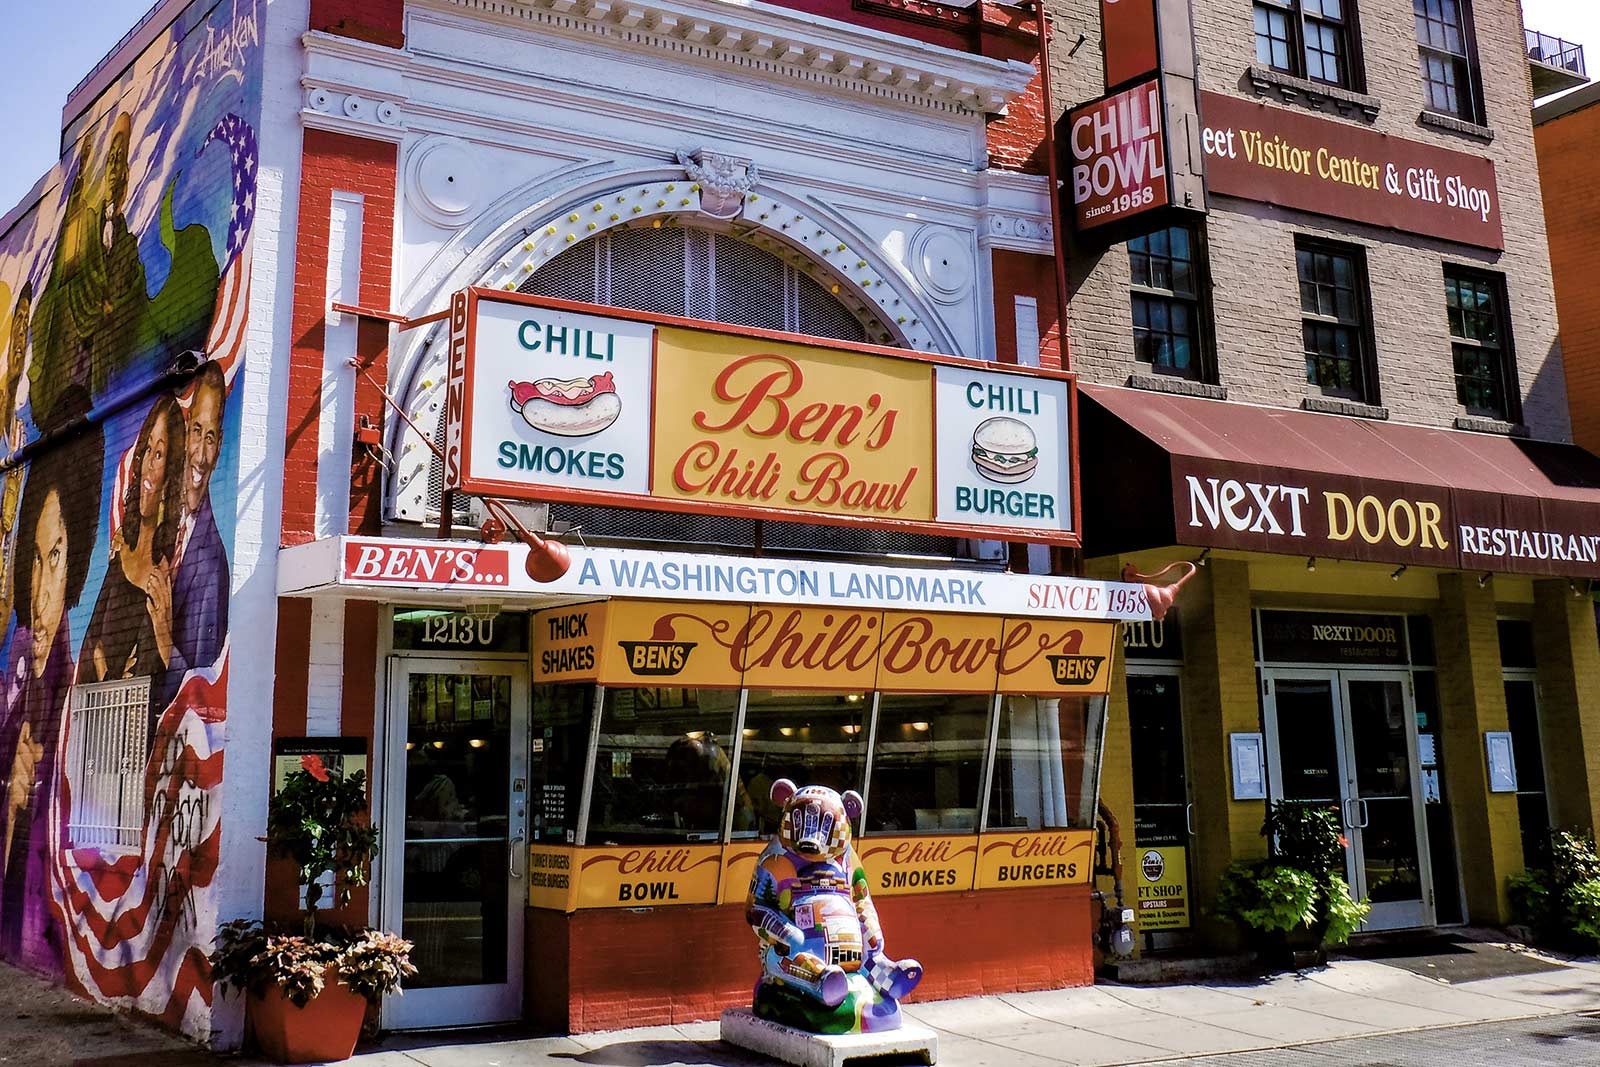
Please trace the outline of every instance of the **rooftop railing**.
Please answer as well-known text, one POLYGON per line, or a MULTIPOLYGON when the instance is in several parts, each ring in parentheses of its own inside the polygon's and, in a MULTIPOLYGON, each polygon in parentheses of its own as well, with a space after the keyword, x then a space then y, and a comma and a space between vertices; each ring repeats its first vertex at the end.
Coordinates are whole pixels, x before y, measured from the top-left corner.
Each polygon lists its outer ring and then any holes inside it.
POLYGON ((1583 45, 1525 28, 1525 43, 1529 60, 1541 63, 1561 69, 1583 78, 1587 78, 1583 45))

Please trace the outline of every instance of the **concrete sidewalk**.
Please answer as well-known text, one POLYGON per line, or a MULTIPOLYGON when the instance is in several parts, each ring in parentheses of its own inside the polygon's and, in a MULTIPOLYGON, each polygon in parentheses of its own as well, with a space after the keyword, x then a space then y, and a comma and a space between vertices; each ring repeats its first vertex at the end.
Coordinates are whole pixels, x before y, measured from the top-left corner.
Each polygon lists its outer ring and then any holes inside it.
MULTIPOLYGON (((1600 960, 1568 960, 1475 941, 1452 955, 1401 954, 1387 961, 1339 958, 1325 968, 1252 980, 1141 986, 1102 984, 1091 987, 907 1005, 907 1014, 939 1032, 943 1067, 1091 1067, 1169 1061, 1254 1050, 1302 1047, 1349 1038, 1600 1010, 1600 960)), ((554 1067, 576 1063, 616 1067, 750 1067, 764 1062, 720 1043, 716 1022, 544 1039, 501 1030, 391 1035, 350 1061, 363 1067, 554 1067)), ((247 1057, 216 1058, 174 1036, 84 1002, 19 971, 0 964, 0 1062, 39 1067, 168 1067, 255 1063, 247 1057)))
MULTIPOLYGON (((1339 958, 1325 968, 1253 980, 1154 986, 1111 985, 907 1005, 906 1013, 940 1033, 940 1063, 946 1067, 1104 1067, 1291 1046, 1363 1036, 1600 1010, 1600 961, 1561 959, 1504 948, 1512 968, 1531 971, 1452 983, 1383 962, 1339 958)), ((743 1067, 765 1062, 719 1043, 716 1022, 566 1037, 520 1040, 490 1034, 444 1045, 438 1035, 396 1035, 355 1059, 363 1067, 540 1067, 576 1063, 621 1067, 743 1067)))

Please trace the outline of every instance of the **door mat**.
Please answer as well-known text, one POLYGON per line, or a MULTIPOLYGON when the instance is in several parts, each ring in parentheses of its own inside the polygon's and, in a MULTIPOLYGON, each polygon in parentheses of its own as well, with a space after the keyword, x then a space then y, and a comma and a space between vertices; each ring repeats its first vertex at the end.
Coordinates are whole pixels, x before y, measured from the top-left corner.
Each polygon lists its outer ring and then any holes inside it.
POLYGON ((1452 984, 1484 979, 1565 970, 1567 965, 1547 961, 1494 944, 1481 942, 1446 933, 1428 932, 1373 935, 1358 939, 1340 950, 1341 955, 1379 963, 1452 984))

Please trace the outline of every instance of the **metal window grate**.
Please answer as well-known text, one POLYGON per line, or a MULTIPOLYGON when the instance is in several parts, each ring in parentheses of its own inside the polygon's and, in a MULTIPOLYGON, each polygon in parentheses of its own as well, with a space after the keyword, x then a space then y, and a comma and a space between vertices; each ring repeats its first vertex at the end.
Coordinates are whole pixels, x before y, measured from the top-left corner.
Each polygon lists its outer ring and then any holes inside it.
POLYGON ((66 774, 71 800, 68 834, 74 847, 138 847, 145 818, 144 774, 149 755, 149 703, 151 678, 143 678, 79 685, 72 688, 66 774))

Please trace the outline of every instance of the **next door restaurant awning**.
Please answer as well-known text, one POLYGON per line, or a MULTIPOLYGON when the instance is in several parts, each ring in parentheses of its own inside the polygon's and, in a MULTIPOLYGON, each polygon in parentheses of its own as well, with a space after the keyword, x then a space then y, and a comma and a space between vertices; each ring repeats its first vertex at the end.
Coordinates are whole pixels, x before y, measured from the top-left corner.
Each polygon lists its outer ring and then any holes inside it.
POLYGON ((1600 578, 1600 459, 1575 446, 1186 397, 1117 387, 1081 386, 1082 476, 1087 554, 1101 555, 1176 544, 1490 572, 1600 578))

